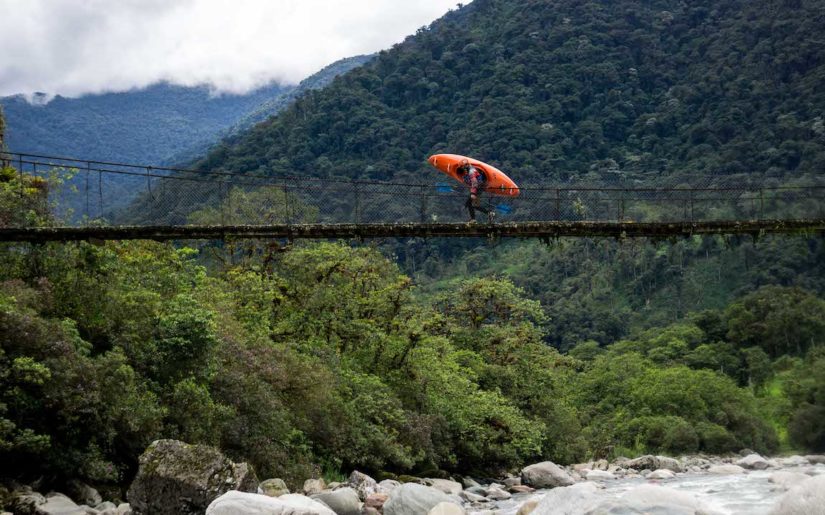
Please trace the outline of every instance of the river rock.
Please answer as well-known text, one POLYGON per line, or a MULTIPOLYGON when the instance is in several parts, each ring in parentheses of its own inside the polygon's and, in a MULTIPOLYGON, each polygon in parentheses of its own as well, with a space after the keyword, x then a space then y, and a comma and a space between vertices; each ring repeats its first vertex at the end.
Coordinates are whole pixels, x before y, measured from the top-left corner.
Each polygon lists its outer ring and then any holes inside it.
POLYGON ((621 495, 620 502, 625 504, 629 508, 636 509, 640 513, 663 513, 674 514, 681 513, 709 515, 719 513, 712 509, 692 494, 671 488, 649 484, 645 484, 634 488, 621 495))
POLYGON ((517 511, 516 515, 528 515, 532 514, 535 510, 539 502, 539 499, 530 499, 521 505, 517 511))
POLYGON ((431 487, 415 483, 406 483, 391 493, 389 498, 383 506, 383 515, 419 515, 428 513, 434 507, 440 503, 445 502, 454 502, 448 495, 441 491, 431 487))
POLYGON ((526 485, 515 485, 513 486, 508 488, 508 491, 515 494, 520 493, 530 493, 535 491, 535 489, 526 485))
POLYGON ((359 515, 361 510, 361 503, 358 495, 355 490, 350 487, 346 487, 333 491, 322 492, 312 496, 312 499, 320 501, 334 511, 338 515, 359 515))
POLYGON ((450 502, 441 502, 432 508, 426 515, 465 515, 466 513, 464 509, 460 506, 454 503, 450 502))
POLYGON ((460 497, 466 501, 472 503, 484 503, 491 502, 491 500, 484 496, 473 493, 465 490, 461 492, 460 497))
POLYGON ((628 461, 623 464, 624 468, 635 469, 633 470, 641 471, 646 469, 651 471, 659 468, 658 464, 659 462, 657 458, 652 455, 644 455, 628 461))
POLYGON ((380 492, 371 494, 365 499, 364 504, 364 508, 371 508, 375 509, 380 512, 383 508, 383 506, 389 498, 389 494, 387 493, 380 492))
POLYGON ((117 506, 111 502, 107 501, 99 504, 94 507, 101 515, 117 515, 117 506))
POLYGON ((682 466, 679 461, 673 458, 662 456, 645 455, 623 463, 623 467, 640 471, 648 470, 653 471, 660 469, 665 469, 670 470, 673 472, 682 472, 682 466))
POLYGON ((794 455, 789 457, 781 458, 778 460, 782 465, 787 467, 800 466, 804 466, 809 464, 809 461, 804 457, 798 455, 794 455))
POLYGON ((118 505, 117 510, 117 515, 132 515, 133 511, 129 503, 122 503, 118 505))
POLYGON ((264 481, 259 484, 257 490, 258 493, 271 497, 277 497, 291 493, 283 480, 279 478, 272 478, 264 481))
POLYGON ((395 480, 385 479, 378 483, 378 492, 383 493, 389 494, 390 493, 397 488, 401 486, 401 483, 395 480))
POLYGON ((799 472, 783 471, 778 471, 773 473, 769 479, 770 482, 779 486, 785 489, 788 489, 803 482, 810 478, 810 476, 799 472))
POLYGON ((210 503, 206 510, 206 515, 336 515, 333 511, 321 503, 299 494, 286 494, 276 498, 259 494, 243 492, 233 490, 225 493, 210 503))
POLYGON ((68 495, 77 503, 95 507, 103 502, 102 497, 96 489, 80 481, 75 480, 70 482, 66 485, 68 495))
POLYGON ((510 493, 496 486, 490 486, 488 490, 487 498, 498 501, 499 500, 506 500, 511 498, 512 496, 510 493))
POLYGON ((600 491, 595 483, 588 482, 576 484, 571 486, 555 488, 551 490, 540 500, 535 508, 531 513, 534 515, 577 515, 585 513, 596 505, 600 499, 600 491))
POLYGON ((169 515, 178 514, 202 513, 212 501, 227 491, 234 490, 249 492, 256 490, 257 480, 251 467, 245 463, 235 464, 214 448, 202 445, 190 445, 176 440, 159 440, 152 443, 140 457, 138 473, 127 494, 132 510, 135 514, 169 515))
POLYGON ((651 480, 663 480, 672 479, 676 477, 675 473, 668 469, 658 469, 646 475, 645 478, 651 480))
POLYGON ((742 474, 746 473, 745 469, 740 466, 736 465, 728 464, 722 465, 714 465, 708 468, 707 472, 711 474, 724 475, 738 474, 742 474))
POLYGON ((615 480, 616 476, 610 472, 599 470, 592 470, 586 473, 586 479, 589 481, 596 481, 615 480))
POLYGON ((804 457, 809 463, 814 465, 819 464, 825 464, 825 455, 808 455, 804 457))
POLYGON ((462 483, 464 488, 468 488, 481 486, 478 482, 473 479, 469 477, 465 477, 463 478, 462 479, 462 483))
POLYGON ((795 486, 786 492, 771 512, 771 515, 812 515, 825 513, 825 475, 810 478, 795 486))
POLYGON ((521 479, 520 477, 511 476, 504 479, 503 482, 504 486, 510 488, 508 487, 518 486, 522 484, 521 479))
POLYGON ((475 487, 471 487, 466 489, 465 491, 469 492, 486 497, 487 493, 487 489, 485 487, 481 486, 477 486, 475 487))
POLYGON ((351 487, 358 493, 359 498, 363 501, 371 494, 378 492, 378 483, 371 477, 358 471, 353 471, 349 477, 348 482, 351 487))
POLYGON ((767 461, 761 455, 754 453, 748 455, 740 460, 736 461, 736 465, 740 466, 747 469, 758 470, 762 470, 767 469, 769 465, 767 461))
POLYGON ((676 473, 682 472, 683 470, 680 462, 674 458, 663 456, 656 456, 658 463, 658 469, 666 469, 676 473))
POLYGON ((51 493, 46 496, 46 502, 37 506, 33 514, 38 515, 87 515, 86 507, 82 507, 78 505, 69 497, 61 493, 51 493))
POLYGON ((323 478, 318 479, 308 479, 304 482, 302 490, 304 495, 309 496, 323 492, 327 487, 327 486, 323 478))
POLYGON ((546 461, 525 467, 521 472, 522 483, 535 488, 550 488, 568 486, 575 484, 573 478, 563 469, 551 461, 546 461))
POLYGON ((32 491, 30 487, 24 487, 16 490, 12 493, 12 500, 10 508, 12 509, 14 513, 27 514, 32 514, 36 512, 37 507, 46 503, 46 497, 39 493, 32 491))
POLYGON ((463 490, 462 484, 454 481, 443 479, 434 479, 428 478, 424 480, 425 485, 435 488, 449 495, 459 495, 463 490))

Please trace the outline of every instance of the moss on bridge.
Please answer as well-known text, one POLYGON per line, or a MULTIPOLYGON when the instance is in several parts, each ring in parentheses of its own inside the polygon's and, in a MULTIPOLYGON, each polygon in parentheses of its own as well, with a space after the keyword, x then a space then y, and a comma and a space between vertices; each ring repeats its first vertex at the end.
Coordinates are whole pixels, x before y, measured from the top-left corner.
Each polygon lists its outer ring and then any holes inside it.
POLYGON ((91 227, 0 228, 0 241, 39 242, 55 241, 148 239, 153 240, 179 240, 194 239, 211 240, 234 239, 350 239, 426 237, 548 238, 567 237, 655 238, 684 237, 700 234, 749 234, 757 237, 762 234, 783 233, 825 234, 825 219, 798 219, 791 220, 716 221, 696 222, 671 222, 653 223, 562 221, 512 222, 489 224, 445 223, 343 224, 323 224, 204 226, 127 226, 91 227))

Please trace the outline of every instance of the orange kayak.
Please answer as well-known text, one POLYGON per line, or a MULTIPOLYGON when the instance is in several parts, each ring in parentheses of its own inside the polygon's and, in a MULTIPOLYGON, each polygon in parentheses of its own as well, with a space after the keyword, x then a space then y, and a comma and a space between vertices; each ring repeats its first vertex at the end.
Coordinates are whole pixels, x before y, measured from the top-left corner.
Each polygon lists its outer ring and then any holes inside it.
POLYGON ((490 165, 472 158, 453 154, 438 154, 429 157, 428 162, 436 168, 462 184, 466 184, 463 177, 457 171, 463 159, 467 159, 469 163, 481 172, 484 177, 483 190, 491 194, 497 195, 514 197, 519 195, 519 188, 508 176, 496 168, 490 165))

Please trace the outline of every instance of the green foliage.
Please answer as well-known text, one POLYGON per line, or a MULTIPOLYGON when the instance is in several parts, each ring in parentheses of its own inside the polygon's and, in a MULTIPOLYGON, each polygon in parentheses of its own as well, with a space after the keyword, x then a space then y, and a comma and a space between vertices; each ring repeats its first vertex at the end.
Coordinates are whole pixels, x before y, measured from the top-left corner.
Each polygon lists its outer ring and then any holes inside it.
POLYGON ((825 342, 825 301, 799 288, 783 288, 775 286, 766 286, 750 294, 730 306, 725 313, 728 325, 728 339, 742 346, 757 345, 774 358, 784 354, 802 356, 808 348, 825 342))
POLYGON ((811 351, 805 362, 792 369, 790 377, 784 385, 791 401, 792 407, 789 426, 789 435, 792 443, 813 452, 821 452, 825 450, 825 348, 821 346, 811 351))
MULTIPOLYGON (((807 359, 792 358, 772 364, 760 346, 742 347, 726 341, 734 310, 700 312, 663 327, 645 329, 614 343, 584 342, 566 356, 546 344, 547 310, 511 280, 495 276, 467 278, 444 286, 437 294, 418 291, 399 267, 371 248, 328 243, 294 246, 289 252, 273 254, 267 268, 251 263, 209 274, 190 250, 145 242, 98 245, 84 244, 23 247, 0 273, 0 459, 25 463, 18 476, 81 477, 96 481, 127 482, 135 470, 137 456, 153 438, 170 437, 219 446, 235 459, 250 461, 262 475, 287 477, 294 486, 309 476, 358 469, 402 473, 435 468, 489 475, 539 459, 573 462, 630 449, 639 452, 730 452, 745 447, 768 453, 778 447, 774 424, 800 446, 819 449, 821 360, 815 344, 807 359), (777 380, 787 394, 788 403, 770 401, 777 380)), ((771 289, 773 297, 788 295, 814 306, 816 297, 792 288, 771 289)), ((761 310, 762 319, 781 324, 791 316, 774 317, 772 310, 790 311, 785 302, 761 310)), ((761 289, 731 304, 748 306, 761 289)))

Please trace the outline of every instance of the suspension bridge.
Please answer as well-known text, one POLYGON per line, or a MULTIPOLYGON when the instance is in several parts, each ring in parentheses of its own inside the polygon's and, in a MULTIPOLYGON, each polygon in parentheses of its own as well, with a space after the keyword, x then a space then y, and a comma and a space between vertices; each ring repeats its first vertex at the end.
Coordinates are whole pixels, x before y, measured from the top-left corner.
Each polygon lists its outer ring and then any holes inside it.
POLYGON ((0 241, 40 242, 51 241, 148 239, 159 240, 213 239, 348 239, 430 237, 547 238, 566 237, 662 238, 709 234, 750 234, 790 233, 825 234, 825 180, 818 176, 777 179, 756 174, 729 176, 648 176, 616 175, 612 178, 523 185, 519 197, 505 199, 483 195, 496 218, 468 224, 464 207, 467 190, 439 182, 442 178, 434 169, 431 183, 415 182, 274 176, 264 167, 242 173, 223 170, 207 171, 117 163, 2 151, 0 157, 6 185, 0 205, 0 241), (13 181, 20 192, 11 191, 13 181))

